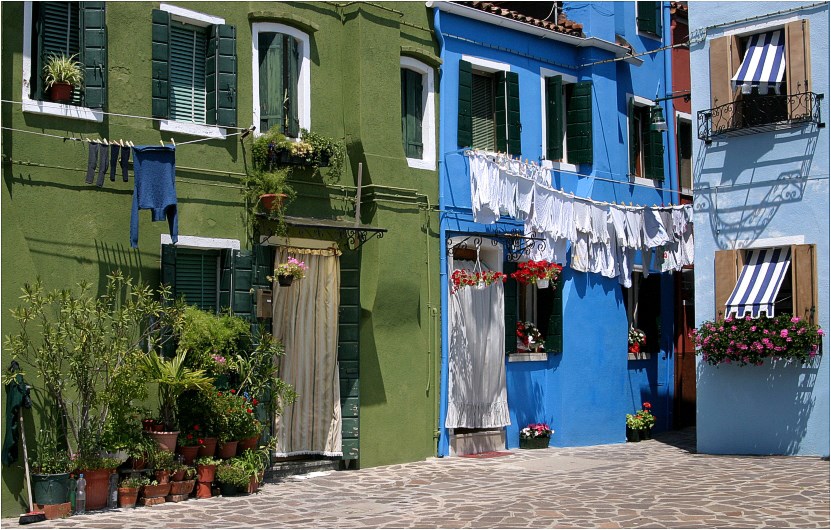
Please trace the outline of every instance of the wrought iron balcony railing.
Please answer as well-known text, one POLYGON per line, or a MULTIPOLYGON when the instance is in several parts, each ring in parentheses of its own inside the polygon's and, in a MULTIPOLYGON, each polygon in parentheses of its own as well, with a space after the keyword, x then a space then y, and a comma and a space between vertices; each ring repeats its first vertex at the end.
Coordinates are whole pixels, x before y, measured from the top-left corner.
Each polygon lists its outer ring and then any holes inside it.
POLYGON ((718 138, 744 135, 790 128, 813 122, 820 128, 825 126, 821 118, 820 100, 825 96, 811 92, 789 95, 765 95, 743 94, 734 102, 698 112, 698 138, 708 143, 718 138))

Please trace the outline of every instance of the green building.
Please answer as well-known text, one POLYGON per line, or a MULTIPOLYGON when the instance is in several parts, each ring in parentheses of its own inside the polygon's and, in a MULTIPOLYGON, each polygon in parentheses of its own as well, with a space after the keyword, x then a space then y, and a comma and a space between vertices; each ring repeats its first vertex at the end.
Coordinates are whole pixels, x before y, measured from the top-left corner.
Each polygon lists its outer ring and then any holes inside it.
MULTIPOLYGON (((8 311, 17 305, 21 285, 40 276, 47 288, 69 288, 84 280, 101 289, 114 268, 152 284, 172 283, 176 292, 202 307, 231 309, 250 318, 269 313, 258 290, 272 288, 266 277, 273 270, 275 254, 306 256, 338 244, 337 277, 321 272, 304 285, 339 286, 338 308, 320 326, 336 333, 338 372, 331 378, 340 402, 340 447, 328 452, 361 467, 413 461, 434 455, 440 345, 436 144, 439 59, 430 26, 432 15, 423 3, 305 2, 2 2, 2 328, 5 336, 17 326, 8 311), (250 169, 252 144, 263 129, 274 126, 291 138, 303 129, 344 141, 347 156, 341 175, 331 168, 295 167, 289 181, 298 194, 286 211, 287 236, 275 236, 275 223, 253 216, 243 198, 241 180, 250 169), (144 145, 175 144, 175 177, 178 244, 171 245, 168 222, 151 223, 148 211, 138 211, 138 247, 130 247, 134 173, 133 158, 124 183, 119 165, 113 182, 99 165, 88 184, 89 149, 106 149, 102 141, 144 145), (68 103, 53 102, 40 73, 49 54, 77 54, 86 78, 68 103)), ((2 516, 16 516, 26 502, 22 457, 2 470, 2 516)), ((39 421, 37 406, 25 416, 30 448, 39 421)))

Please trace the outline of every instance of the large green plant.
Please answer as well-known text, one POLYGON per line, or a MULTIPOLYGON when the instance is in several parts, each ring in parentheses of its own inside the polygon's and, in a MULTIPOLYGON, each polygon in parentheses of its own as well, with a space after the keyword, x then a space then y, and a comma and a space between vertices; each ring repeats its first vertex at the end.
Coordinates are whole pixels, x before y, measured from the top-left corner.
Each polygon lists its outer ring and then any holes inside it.
POLYGON ((22 304, 11 311, 19 326, 16 332, 6 337, 7 348, 14 356, 35 369, 45 392, 58 410, 61 431, 65 433, 69 450, 83 461, 92 462, 103 447, 100 436, 112 411, 119 407, 130 408, 135 400, 142 399, 144 390, 142 382, 135 382, 135 367, 144 355, 142 348, 157 349, 166 338, 161 330, 178 320, 180 307, 166 303, 171 299, 169 288, 163 287, 156 291, 117 272, 108 276, 105 291, 99 296, 92 295, 89 283, 81 282, 75 291, 68 289, 46 292, 40 280, 23 286, 22 304), (115 399, 124 402, 114 406, 115 399))
POLYGON ((204 370, 208 376, 216 376, 236 371, 235 360, 239 354, 251 348, 251 335, 250 324, 244 319, 228 314, 219 315, 190 306, 184 310, 183 316, 176 330, 178 341, 177 352, 187 354, 185 365, 189 367, 204 370))
POLYGON ((256 341, 256 346, 249 352, 237 355, 236 362, 238 369, 240 382, 238 388, 240 393, 249 395, 253 400, 264 403, 272 413, 279 415, 285 406, 292 404, 296 399, 297 395, 292 386, 280 378, 277 366, 277 361, 285 352, 283 344, 269 333, 264 326, 259 326, 256 341))
POLYGON ((148 380, 158 384, 159 404, 160 417, 167 428, 174 428, 178 427, 177 410, 177 398, 187 390, 194 390, 209 391, 212 387, 212 379, 205 374, 204 370, 190 368, 185 365, 186 352, 180 351, 174 358, 165 360, 152 350, 144 359, 143 368, 148 380))

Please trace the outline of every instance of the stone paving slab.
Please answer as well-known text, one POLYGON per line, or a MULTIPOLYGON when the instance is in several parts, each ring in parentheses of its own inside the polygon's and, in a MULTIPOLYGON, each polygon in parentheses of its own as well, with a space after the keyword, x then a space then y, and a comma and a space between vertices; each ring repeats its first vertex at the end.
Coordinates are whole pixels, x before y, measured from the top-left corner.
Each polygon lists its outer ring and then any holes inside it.
MULTIPOLYGON (((194 500, 145 508, 104 511, 29 526, 34 528, 483 528, 829 528, 829 462, 815 457, 758 457, 699 455, 694 453, 694 431, 672 432, 641 443, 537 450, 517 450, 508 456, 487 459, 433 458, 420 462, 349 471, 314 474, 265 485, 259 493, 248 496, 194 500)), ((18 528, 17 519, 2 519, 1 528, 18 528)))

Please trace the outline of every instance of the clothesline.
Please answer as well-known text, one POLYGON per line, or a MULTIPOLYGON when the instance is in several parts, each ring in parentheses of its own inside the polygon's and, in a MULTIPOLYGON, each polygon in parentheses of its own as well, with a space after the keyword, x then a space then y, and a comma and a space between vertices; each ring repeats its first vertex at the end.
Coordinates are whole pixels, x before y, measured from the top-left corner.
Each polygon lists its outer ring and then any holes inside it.
MULTIPOLYGON (((59 139, 66 141, 73 141, 93 143, 101 143, 104 145, 112 145, 117 144, 123 146, 135 146, 131 141, 123 142, 109 141, 105 138, 100 140, 87 137, 74 137, 57 135, 13 128, 11 127, 0 127, 0 129, 18 132, 27 134, 31 134, 59 139)), ((214 140, 217 138, 200 138, 176 144, 176 143, 171 137, 171 141, 174 146, 178 146, 206 141, 214 140)), ((226 138, 231 136, 246 135, 252 131, 254 126, 233 133, 227 134, 226 138)), ((164 145, 163 140, 159 141, 164 145)))

